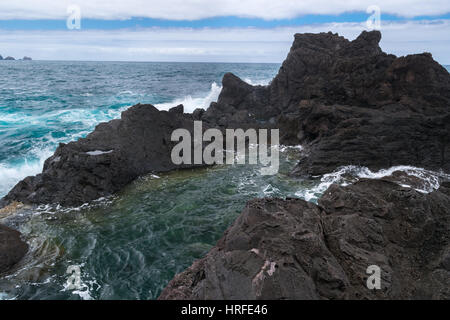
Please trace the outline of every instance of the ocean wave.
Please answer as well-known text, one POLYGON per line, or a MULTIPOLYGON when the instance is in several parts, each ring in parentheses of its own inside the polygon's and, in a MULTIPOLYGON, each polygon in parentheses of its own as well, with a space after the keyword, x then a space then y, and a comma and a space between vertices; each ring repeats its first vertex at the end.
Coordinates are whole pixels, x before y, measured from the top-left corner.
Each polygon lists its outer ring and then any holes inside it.
POLYGON ((212 82, 210 91, 205 95, 207 96, 199 97, 195 98, 189 95, 184 97, 180 99, 176 99, 171 102, 166 103, 154 104, 160 110, 168 110, 171 108, 180 104, 183 104, 184 108, 184 112, 188 113, 192 113, 196 108, 202 108, 206 110, 209 106, 211 102, 216 102, 222 89, 216 82, 212 82))
POLYGON ((91 128, 98 123, 104 121, 108 121, 120 117, 121 113, 130 107, 132 105, 125 105, 127 106, 94 109, 86 108, 66 109, 36 114, 20 112, 16 112, 0 113, 0 122, 3 122, 2 125, 14 125, 23 124, 42 125, 44 128, 48 122, 73 123, 81 122, 81 123, 85 124, 87 129, 91 128))
POLYGON ((12 164, 0 163, 0 197, 7 194, 14 185, 25 178, 36 174, 42 171, 45 160, 52 155, 54 151, 53 148, 48 147, 46 148, 41 148, 37 147, 32 149, 29 153, 29 159, 25 158, 23 162, 14 165, 12 164))
POLYGON ((249 78, 245 78, 242 80, 249 84, 253 86, 265 86, 269 85, 272 79, 267 79, 253 80, 249 78))
POLYGON ((316 202, 324 192, 328 189, 331 184, 338 184, 342 186, 345 186, 355 182, 362 178, 371 179, 379 179, 390 176, 395 172, 401 172, 413 177, 418 178, 417 186, 406 184, 400 179, 393 179, 393 181, 402 186, 412 188, 421 193, 429 193, 440 188, 440 179, 450 179, 450 175, 442 172, 433 171, 411 166, 394 166, 387 169, 382 169, 378 171, 372 171, 366 167, 350 165, 342 167, 331 173, 322 176, 319 183, 315 187, 298 191, 295 195, 308 201, 316 202))
MULTIPOLYGON (((33 138, 32 141, 35 146, 32 150, 23 155, 24 159, 21 163, 8 161, 0 163, 0 197, 5 195, 18 182, 28 176, 32 176, 41 172, 46 159, 51 156, 59 143, 65 143, 76 140, 86 135, 93 130, 98 123, 108 121, 116 118, 120 118, 122 112, 129 108, 130 104, 125 106, 104 108, 80 108, 57 110, 46 112, 40 114, 24 112, 13 112, 10 110, 3 110, 0 114, 0 123, 6 127, 27 126, 31 125, 45 128, 51 125, 60 128, 71 128, 74 124, 76 129, 69 133, 65 131, 62 137, 54 138, 51 133, 39 138, 33 138)), ((211 103, 217 101, 222 87, 213 81, 209 91, 202 96, 194 97, 189 95, 166 103, 154 104, 160 110, 166 110, 183 103, 185 112, 191 113, 197 108, 207 109, 211 103)), ((248 78, 243 79, 251 85, 266 85, 270 80, 252 80, 248 78)), ((118 95, 134 95, 135 93, 131 91, 121 91, 118 95)), ((87 92, 80 94, 84 96, 91 96, 91 93, 87 92)))

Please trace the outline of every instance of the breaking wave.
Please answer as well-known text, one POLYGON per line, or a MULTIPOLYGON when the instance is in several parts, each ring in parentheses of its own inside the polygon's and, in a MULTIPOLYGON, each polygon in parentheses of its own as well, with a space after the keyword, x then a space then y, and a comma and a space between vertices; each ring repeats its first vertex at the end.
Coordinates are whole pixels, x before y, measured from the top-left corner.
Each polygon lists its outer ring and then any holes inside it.
POLYGON ((172 102, 156 104, 155 106, 160 110, 168 110, 173 107, 178 105, 183 104, 184 108, 184 112, 188 113, 192 113, 196 108, 202 108, 206 110, 209 106, 211 102, 216 102, 222 89, 216 82, 212 82, 210 91, 205 96, 201 97, 197 97, 195 98, 190 95, 186 96, 183 98, 174 100, 172 102))

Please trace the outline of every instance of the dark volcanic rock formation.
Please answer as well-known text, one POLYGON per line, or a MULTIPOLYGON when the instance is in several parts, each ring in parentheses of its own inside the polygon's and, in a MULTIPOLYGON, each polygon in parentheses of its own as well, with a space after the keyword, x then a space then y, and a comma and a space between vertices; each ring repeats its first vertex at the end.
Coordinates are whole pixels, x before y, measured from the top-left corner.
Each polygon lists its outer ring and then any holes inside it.
POLYGON ((385 180, 363 180, 347 187, 332 185, 319 202, 319 206, 297 199, 264 199, 250 201, 240 216, 206 257, 197 261, 185 271, 177 275, 162 292, 160 299, 387 299, 450 299, 450 185, 444 184, 439 190, 426 195, 385 180), (369 290, 366 285, 367 269, 371 264, 381 267, 381 290, 369 290))
POLYGON ((106 196, 118 191, 139 176, 152 172, 163 172, 179 168, 193 167, 189 165, 175 165, 171 160, 171 151, 176 142, 171 142, 171 134, 175 129, 185 128, 193 132, 193 120, 188 116, 184 116, 182 106, 170 111, 158 111, 153 105, 136 105, 122 113, 121 119, 99 124, 94 131, 85 138, 68 144, 60 144, 53 156, 46 160, 42 174, 32 177, 28 177, 16 185, 2 201, 4 205, 14 200, 27 204, 40 203, 59 203, 63 205, 77 205, 106 196))
POLYGON ((278 74, 269 86, 265 87, 248 85, 234 75, 226 74, 223 80, 223 89, 217 103, 213 103, 201 119, 224 126, 238 127, 242 122, 256 126, 268 126, 280 128, 280 136, 283 144, 303 144, 309 155, 302 160, 295 172, 301 175, 317 175, 327 173, 342 165, 363 165, 373 169, 398 165, 410 165, 450 171, 450 77, 447 70, 434 61, 428 53, 407 56, 398 58, 382 52, 378 44, 382 35, 377 31, 363 33, 352 42, 333 33, 309 34, 296 34, 294 43, 278 74))
POLYGON ((0 274, 9 271, 16 264, 21 260, 26 253, 28 249, 28 245, 20 239, 20 233, 7 227, 0 224, 0 274))

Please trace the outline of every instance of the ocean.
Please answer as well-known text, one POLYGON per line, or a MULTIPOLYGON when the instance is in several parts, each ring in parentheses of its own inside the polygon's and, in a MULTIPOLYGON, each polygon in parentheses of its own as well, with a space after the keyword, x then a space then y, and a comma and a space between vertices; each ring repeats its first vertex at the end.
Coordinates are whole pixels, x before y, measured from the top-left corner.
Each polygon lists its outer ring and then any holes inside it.
MULTIPOLYGON (((0 278, 0 299, 155 299, 175 274, 182 271, 207 252, 244 208, 246 201, 256 197, 297 197, 315 202, 332 182, 345 183, 350 173, 358 177, 380 177, 398 169, 415 174, 426 180, 424 193, 433 190, 437 183, 435 174, 425 170, 408 167, 401 167, 375 172, 360 167, 346 167, 314 180, 294 179, 288 175, 297 162, 301 146, 280 148, 281 171, 275 176, 262 176, 257 165, 218 166, 142 177, 115 196, 74 208, 62 208, 56 205, 22 209, 17 214, 4 218, 2 222, 21 231, 30 246, 28 254, 12 274, 0 278), (68 267, 75 267, 80 270, 81 286, 75 290, 68 288, 68 267)), ((217 99, 221 89, 221 79, 226 72, 232 72, 251 84, 268 84, 278 71, 280 64, 183 63, 80 62, 23 61, 0 61, 0 192, 1 198, 23 177, 40 173, 45 159, 53 153, 59 143, 72 141, 87 135, 98 123, 120 117, 120 113, 136 103, 151 103, 163 111, 182 102, 187 113, 199 107, 206 108, 217 99)))

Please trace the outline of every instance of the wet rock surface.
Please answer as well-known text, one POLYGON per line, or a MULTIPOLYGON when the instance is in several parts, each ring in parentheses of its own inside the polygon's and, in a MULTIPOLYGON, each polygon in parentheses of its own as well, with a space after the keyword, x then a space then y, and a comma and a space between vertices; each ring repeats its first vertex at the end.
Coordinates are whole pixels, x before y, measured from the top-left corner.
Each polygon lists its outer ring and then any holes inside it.
POLYGON ((28 250, 28 245, 21 240, 19 232, 0 224, 0 274, 11 270, 24 256, 28 250))
POLYGON ((160 299, 450 299, 450 285, 449 252, 450 246, 450 190, 445 183, 439 190, 428 194, 421 193, 386 180, 362 180, 345 188, 334 184, 328 189, 317 205, 298 199, 259 199, 250 201, 242 213, 217 244, 203 259, 197 261, 185 271, 177 275, 162 292, 160 299), (372 265, 380 266, 381 274, 381 290, 369 290, 366 285, 367 268, 372 265))

